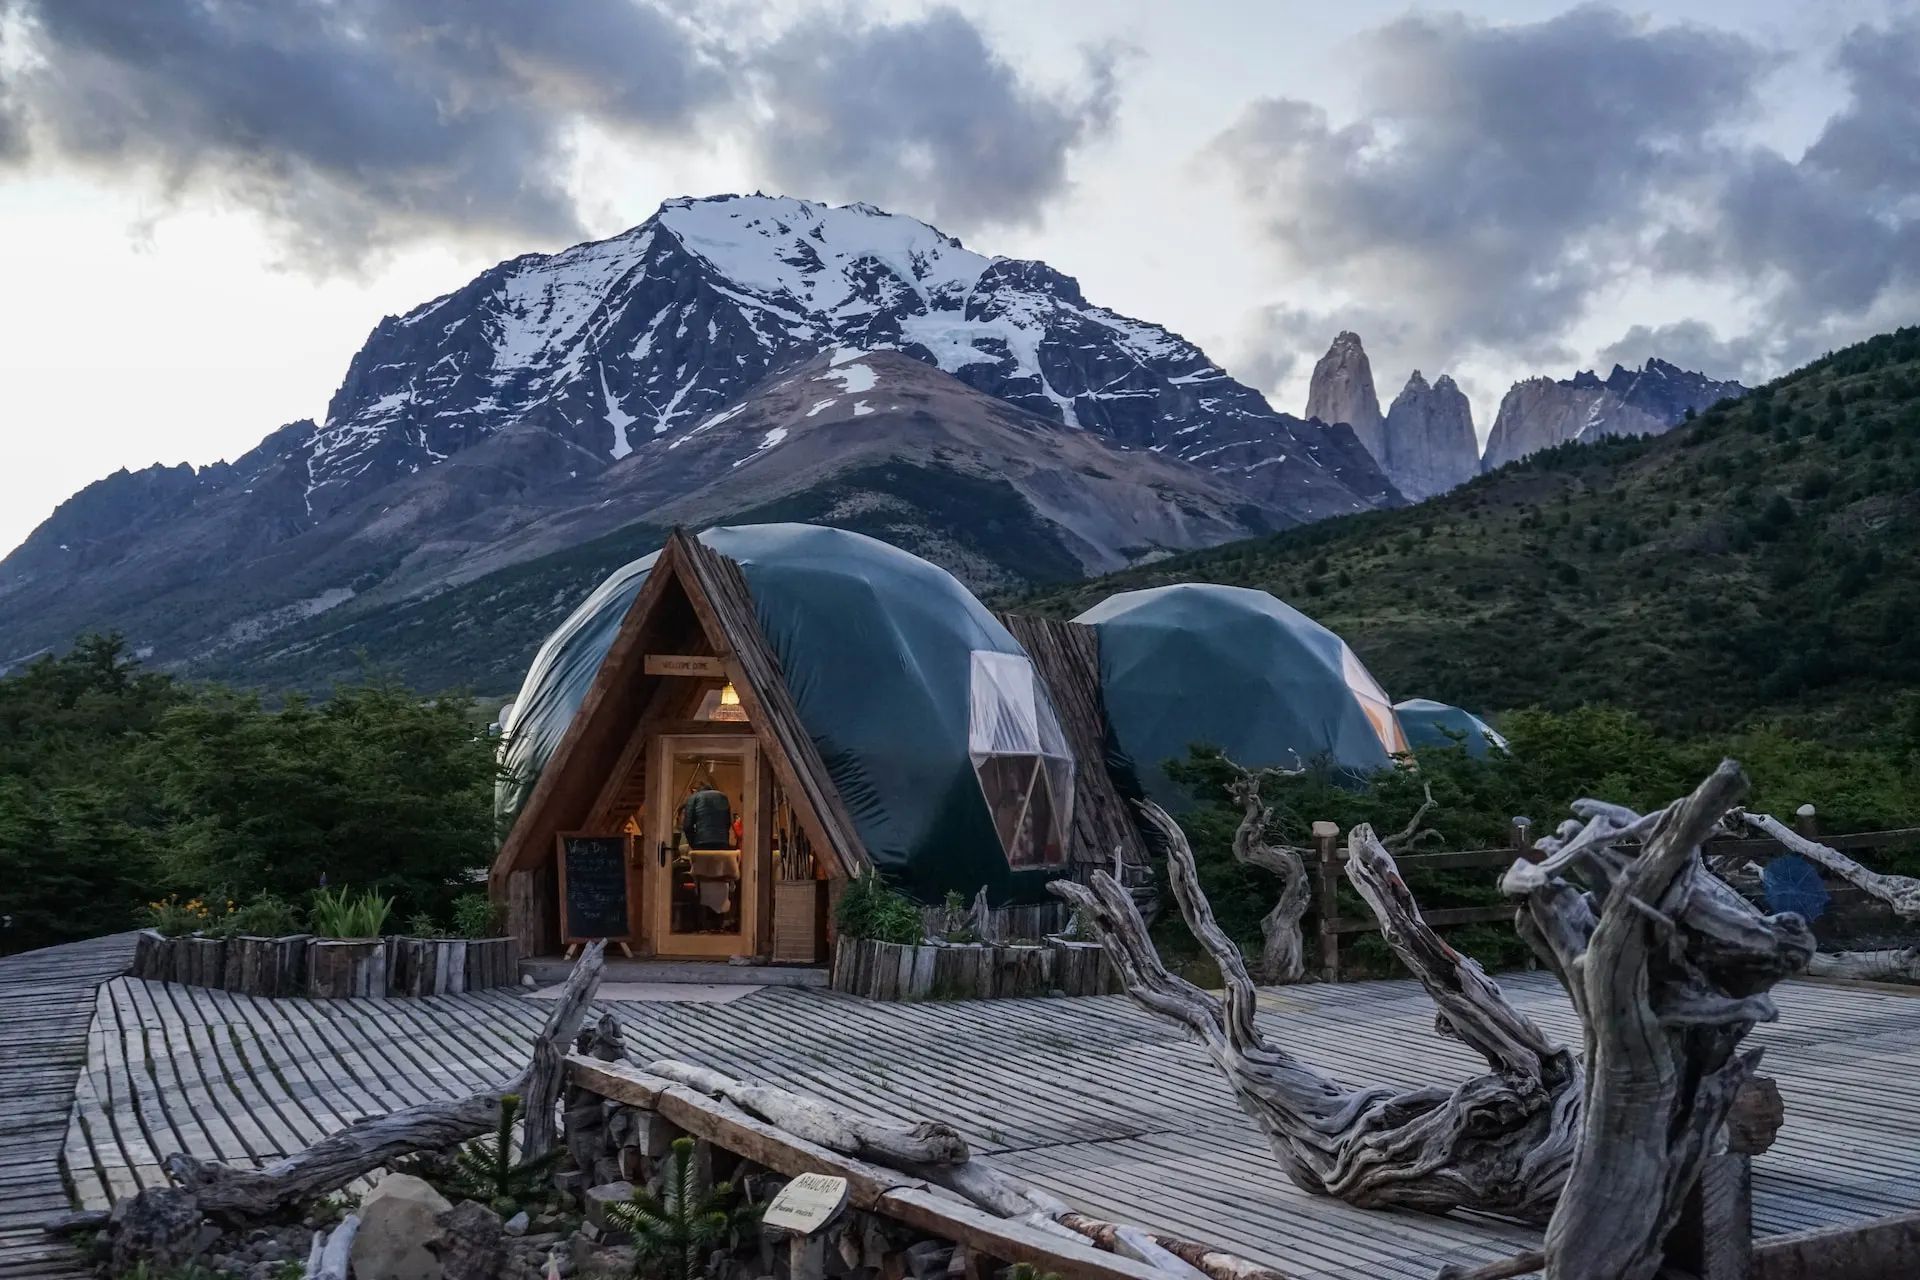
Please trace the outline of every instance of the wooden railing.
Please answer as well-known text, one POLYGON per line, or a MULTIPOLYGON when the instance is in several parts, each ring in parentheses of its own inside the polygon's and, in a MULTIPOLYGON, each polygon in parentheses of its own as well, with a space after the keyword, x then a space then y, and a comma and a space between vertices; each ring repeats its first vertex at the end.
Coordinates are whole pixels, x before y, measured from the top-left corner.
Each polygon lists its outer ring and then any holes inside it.
MULTIPOLYGON (((1339 942, 1343 935, 1380 931, 1373 916, 1341 916, 1338 892, 1346 856, 1338 826, 1328 822, 1315 822, 1312 829, 1319 867, 1317 907, 1321 970, 1326 982, 1340 981, 1339 942)), ((1510 830, 1508 847, 1398 855, 1394 859, 1402 874, 1479 869, 1504 869, 1517 859, 1540 860, 1530 841, 1531 827, 1524 819, 1516 819, 1510 830)), ((1819 836, 1810 817, 1803 817, 1795 824, 1806 834, 1837 850, 1853 854, 1920 841, 1920 828, 1906 828, 1832 836, 1819 836)), ((1445 907, 1422 911, 1423 919, 1436 928, 1511 920, 1515 911, 1511 903, 1481 906, 1445 907)), ((1710 858, 1736 857, 1763 863, 1786 849, 1771 838, 1712 840, 1702 850, 1710 858)), ((1838 902, 1862 896, 1850 887, 1835 886, 1831 893, 1838 902)))

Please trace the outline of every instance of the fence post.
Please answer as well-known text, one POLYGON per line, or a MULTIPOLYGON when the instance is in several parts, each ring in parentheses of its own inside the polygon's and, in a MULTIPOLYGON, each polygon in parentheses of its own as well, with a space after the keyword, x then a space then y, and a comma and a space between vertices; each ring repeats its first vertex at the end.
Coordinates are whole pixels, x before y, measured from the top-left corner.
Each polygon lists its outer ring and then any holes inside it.
POLYGON ((1796 811, 1794 825, 1800 835, 1810 840, 1816 840, 1819 834, 1818 827, 1817 814, 1814 804, 1804 803, 1796 811))
POLYGON ((1339 828, 1333 822, 1315 821, 1311 829, 1319 860, 1319 929, 1322 967, 1324 980, 1330 983, 1339 981, 1339 938, 1333 927, 1338 915, 1337 891, 1340 877, 1339 828))
POLYGON ((1535 849, 1531 840, 1531 819, 1524 816, 1516 816, 1510 819, 1509 830, 1510 846, 1516 850, 1519 856, 1530 862, 1540 861, 1540 855, 1535 849))

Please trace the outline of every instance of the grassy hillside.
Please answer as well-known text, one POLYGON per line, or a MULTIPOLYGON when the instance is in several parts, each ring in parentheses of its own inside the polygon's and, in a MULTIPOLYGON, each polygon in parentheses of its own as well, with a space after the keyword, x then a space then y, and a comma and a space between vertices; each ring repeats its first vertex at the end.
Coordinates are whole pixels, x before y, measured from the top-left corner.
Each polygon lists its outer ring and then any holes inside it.
POLYGON ((1196 580, 1267 589, 1343 635, 1396 697, 1429 696, 1485 710, 1606 703, 1638 711, 1663 728, 1688 734, 1777 717, 1842 740, 1915 712, 1912 691, 1920 679, 1920 328, 1907 328, 1828 356, 1735 402, 1724 402, 1663 437, 1565 446, 1508 466, 1421 506, 1342 518, 1004 602, 1016 608, 1069 616, 1115 591, 1196 580))

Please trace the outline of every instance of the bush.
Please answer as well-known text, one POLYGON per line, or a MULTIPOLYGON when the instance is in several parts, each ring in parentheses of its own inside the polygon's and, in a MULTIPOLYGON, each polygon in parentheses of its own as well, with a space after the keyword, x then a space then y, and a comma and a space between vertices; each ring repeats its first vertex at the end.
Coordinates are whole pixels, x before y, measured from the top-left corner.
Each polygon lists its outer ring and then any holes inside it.
POLYGON ((877 871, 851 879, 836 909, 835 922, 838 933, 848 938, 874 940, 905 945, 917 944, 922 940, 923 922, 920 908, 909 899, 887 886, 877 871))
POLYGON ((312 915, 315 932, 322 937, 333 939, 357 939, 381 936, 393 902, 371 889, 353 898, 345 887, 336 890, 322 889, 315 892, 312 915))
POLYGON ((453 904, 453 931, 456 936, 468 939, 475 939, 499 936, 502 925, 500 908, 485 893, 469 893, 458 897, 453 904))

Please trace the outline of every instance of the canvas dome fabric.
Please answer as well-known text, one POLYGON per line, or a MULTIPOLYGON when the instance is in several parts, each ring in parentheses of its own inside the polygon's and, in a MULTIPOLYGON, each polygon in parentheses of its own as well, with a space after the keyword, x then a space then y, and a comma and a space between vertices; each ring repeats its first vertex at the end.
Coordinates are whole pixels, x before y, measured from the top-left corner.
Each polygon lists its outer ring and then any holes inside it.
POLYGON ((1386 694, 1341 638, 1266 592, 1208 584, 1184 584, 1116 594, 1074 619, 1098 630, 1103 693, 1110 730, 1144 793, 1167 808, 1185 808, 1192 799, 1167 777, 1162 766, 1170 759, 1183 759, 1196 743, 1218 747, 1237 763, 1250 767, 1296 765, 1324 756, 1346 770, 1363 773, 1386 767, 1408 747, 1386 694))
POLYGON ((1408 699, 1393 705, 1395 714, 1409 743, 1415 748, 1437 748, 1460 744, 1474 758, 1483 758, 1490 748, 1507 749, 1506 739, 1477 716, 1460 708, 1429 699, 1408 699))
MULTIPOLYGON (((778 660, 794 702, 876 866, 897 886, 930 904, 952 890, 969 896, 985 884, 993 901, 1041 901, 1048 870, 1012 871, 995 817, 1034 864, 1048 862, 1070 826, 1073 766, 1046 693, 1019 643, 969 591, 946 571, 905 551, 853 532, 800 523, 712 528, 697 535, 703 544, 741 564, 763 634, 778 660), (1015 779, 1023 779, 1039 803, 987 804, 1015 779), (1017 841, 1023 820, 1031 838, 1017 841)), ((504 817, 516 812, 581 704, 628 610, 658 557, 636 560, 609 576, 543 644, 513 706, 502 757, 515 778, 496 797, 504 817)))

